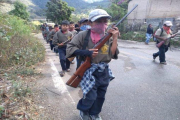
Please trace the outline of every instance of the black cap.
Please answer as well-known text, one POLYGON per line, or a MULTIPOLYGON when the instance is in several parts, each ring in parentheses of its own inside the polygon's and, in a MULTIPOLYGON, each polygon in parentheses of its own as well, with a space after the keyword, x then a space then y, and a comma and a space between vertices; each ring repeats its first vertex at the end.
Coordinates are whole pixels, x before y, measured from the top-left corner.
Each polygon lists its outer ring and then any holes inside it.
POLYGON ((83 18, 79 21, 80 23, 81 24, 88 21, 88 19, 87 18, 83 18))
POLYGON ((54 26, 55 29, 55 27, 59 27, 56 23, 54 26))
POLYGON ((63 20, 61 23, 61 25, 69 25, 70 24, 68 20, 63 20))

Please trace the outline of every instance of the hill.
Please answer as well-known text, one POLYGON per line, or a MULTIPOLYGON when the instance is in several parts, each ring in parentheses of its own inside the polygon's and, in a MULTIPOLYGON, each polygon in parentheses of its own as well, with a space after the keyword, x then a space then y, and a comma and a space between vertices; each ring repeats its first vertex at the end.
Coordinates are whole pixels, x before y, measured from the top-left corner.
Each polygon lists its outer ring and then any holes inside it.
MULTIPOLYGON (((84 2, 88 0, 62 0, 68 3, 68 5, 75 8, 75 12, 73 13, 76 14, 86 13, 91 9, 93 9, 99 7, 106 7, 110 4, 109 0, 91 0, 88 2, 84 2)), ((28 10, 30 13, 30 15, 31 19, 38 18, 45 18, 45 14, 46 4, 49 0, 18 0, 20 1, 26 5, 27 5, 28 9, 28 10)), ((13 2, 17 0, 10 0, 5 1, 5 0, 0 0, 0 10, 4 12, 8 12, 13 9, 13 6, 11 2, 13 2), (3 3, 1 2, 3 1, 3 3), (7 1, 11 1, 9 2, 7 1)))

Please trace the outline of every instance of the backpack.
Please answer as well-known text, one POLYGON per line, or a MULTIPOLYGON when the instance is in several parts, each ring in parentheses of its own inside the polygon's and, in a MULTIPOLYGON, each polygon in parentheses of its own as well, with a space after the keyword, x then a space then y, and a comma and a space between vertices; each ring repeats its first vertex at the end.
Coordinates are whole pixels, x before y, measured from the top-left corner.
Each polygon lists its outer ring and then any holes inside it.
MULTIPOLYGON (((155 38, 155 34, 158 29, 153 33, 153 39, 157 44, 158 41, 156 37, 155 38)), ((163 30, 164 32, 163 28, 161 28, 161 32, 160 36, 162 36, 163 30)))

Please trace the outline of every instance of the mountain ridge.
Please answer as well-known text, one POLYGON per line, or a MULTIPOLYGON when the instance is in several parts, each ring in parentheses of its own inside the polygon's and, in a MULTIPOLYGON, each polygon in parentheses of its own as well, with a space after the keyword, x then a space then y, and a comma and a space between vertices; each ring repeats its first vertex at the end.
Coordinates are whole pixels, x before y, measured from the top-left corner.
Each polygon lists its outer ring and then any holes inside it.
MULTIPOLYGON (((85 2, 85 0, 63 0, 61 1, 67 2, 68 6, 74 7, 75 9, 74 14, 76 14, 87 13, 90 9, 94 9, 98 7, 98 6, 105 7, 109 7, 107 6, 111 3, 110 2, 109 0, 91 0, 92 3, 85 2), (95 2, 96 1, 98 2, 95 2)), ((28 10, 30 13, 30 15, 31 19, 38 18, 45 18, 45 14, 46 4, 49 0, 18 0, 23 3, 28 6, 28 10)), ((11 9, 8 9, 7 13, 8 12, 12 9, 14 8, 12 6, 11 9)), ((11 2, 15 2, 17 0, 10 0, 11 2)))

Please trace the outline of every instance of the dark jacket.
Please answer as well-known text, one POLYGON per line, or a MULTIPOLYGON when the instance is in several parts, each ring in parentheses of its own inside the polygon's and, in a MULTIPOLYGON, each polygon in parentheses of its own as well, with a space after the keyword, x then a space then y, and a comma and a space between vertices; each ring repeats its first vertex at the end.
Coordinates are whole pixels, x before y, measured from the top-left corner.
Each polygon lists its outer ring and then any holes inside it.
POLYGON ((153 28, 152 28, 148 26, 147 31, 146 33, 151 34, 153 34, 153 28))

